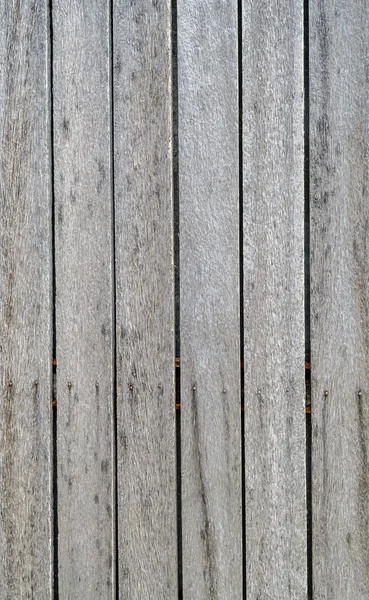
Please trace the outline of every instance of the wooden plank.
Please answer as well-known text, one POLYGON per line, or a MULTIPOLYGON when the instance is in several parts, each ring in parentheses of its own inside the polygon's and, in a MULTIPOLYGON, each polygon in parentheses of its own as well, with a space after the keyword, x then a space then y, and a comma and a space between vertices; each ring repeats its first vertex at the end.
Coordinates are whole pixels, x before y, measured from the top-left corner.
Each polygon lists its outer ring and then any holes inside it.
POLYGON ((16 3, 3 0, 0 4, 0 221, 0 500, 0 599, 27 598, 52 599, 51 434, 52 341, 51 175, 50 162, 50 79, 48 5, 46 1, 16 3))
POLYGON ((112 213, 110 147, 110 94, 109 1, 97 0, 82 4, 76 0, 57 0, 53 5, 54 71, 54 134, 56 243, 57 393, 58 397, 57 420, 59 563, 59 593, 61 598, 83 598, 96 599, 113 597, 113 470, 112 447, 113 391, 112 254, 112 213))
POLYGON ((368 297, 369 266, 368 233, 369 213, 368 190, 369 99, 368 84, 369 62, 369 4, 364 0, 327 2, 322 0, 310 6, 310 43, 311 221, 311 242, 312 422, 313 466, 313 555, 314 599, 336 599, 356 598, 363 600, 369 599, 369 406, 369 338, 368 297))
POLYGON ((192 0, 178 5, 179 145, 180 260, 181 390, 183 577, 183 599, 242 598, 241 432, 239 274, 239 202, 238 115, 237 2, 200 1, 192 0))
POLYGON ((243 4, 243 151, 244 239, 245 457, 246 513, 246 577, 248 598, 306 599, 306 551, 304 361, 304 182, 303 159, 304 132, 303 121, 303 17, 301 0, 283 0, 277 4, 264 0, 251 1, 245 0, 243 4))
POLYGON ((115 176, 117 324, 117 411, 119 578, 120 595, 131 600, 177 598, 176 491, 174 365, 173 219, 172 200, 171 95, 170 0, 148 2, 140 0, 133 3, 113 1, 115 176))

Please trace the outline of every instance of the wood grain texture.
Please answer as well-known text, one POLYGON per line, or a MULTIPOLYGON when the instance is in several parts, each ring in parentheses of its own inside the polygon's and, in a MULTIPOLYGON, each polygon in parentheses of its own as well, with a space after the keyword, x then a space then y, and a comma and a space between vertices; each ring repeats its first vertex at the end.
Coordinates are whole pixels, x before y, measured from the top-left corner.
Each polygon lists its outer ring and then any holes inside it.
POLYGON ((133 3, 113 1, 114 40, 114 111, 117 323, 118 519, 120 596, 131 600, 177 598, 176 485, 174 366, 173 214, 172 206, 171 87, 171 16, 169 0, 146 2, 140 0, 133 3))
POLYGON ((367 600, 369 596, 369 318, 369 236, 368 160, 369 128, 369 4, 363 0, 327 2, 322 0, 310 6, 310 53, 311 211, 312 403, 313 485, 313 556, 314 600, 341 600, 352 598, 367 600))
POLYGON ((61 598, 82 598, 97 599, 113 597, 113 507, 112 414, 113 410, 112 309, 112 228, 110 108, 109 73, 109 1, 98 0, 82 3, 76 0, 58 0, 53 2, 54 78, 54 151, 55 173, 57 386, 58 405, 57 414, 59 565, 59 593, 61 598))
POLYGON ((274 4, 265 0, 249 1, 243 1, 243 125, 244 231, 245 448, 246 518, 246 566, 247 598, 253 600, 258 598, 280 600, 306 598, 305 412, 304 407, 304 186, 303 175, 303 25, 302 2, 287 0, 274 4))
POLYGON ((18 3, 1 0, 0 5, 0 310, 0 547, 0 599, 29 598, 52 599, 51 483, 52 298, 51 213, 50 124, 50 70, 47 1, 18 3))
POLYGON ((237 8, 236 2, 210 0, 199 3, 194 0, 178 4, 179 144, 180 261, 181 387, 183 578, 183 599, 242 599, 241 444, 239 265, 239 210, 237 8))

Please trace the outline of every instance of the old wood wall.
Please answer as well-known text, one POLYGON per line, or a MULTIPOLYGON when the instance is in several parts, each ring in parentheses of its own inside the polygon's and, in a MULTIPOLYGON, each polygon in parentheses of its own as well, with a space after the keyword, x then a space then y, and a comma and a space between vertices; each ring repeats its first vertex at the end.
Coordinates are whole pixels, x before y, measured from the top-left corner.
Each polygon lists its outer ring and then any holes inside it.
POLYGON ((36 599, 143 600, 369 600, 369 5, 366 0, 130 0, 0 0, 0 600, 36 599))

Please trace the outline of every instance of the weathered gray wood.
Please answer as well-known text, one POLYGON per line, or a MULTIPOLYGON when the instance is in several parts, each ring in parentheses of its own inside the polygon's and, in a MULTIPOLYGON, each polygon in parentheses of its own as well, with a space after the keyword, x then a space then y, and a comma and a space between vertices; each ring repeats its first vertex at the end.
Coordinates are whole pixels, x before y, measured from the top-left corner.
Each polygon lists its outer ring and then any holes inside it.
POLYGON ((131 600, 177 598, 176 489, 175 436, 173 276, 171 102, 170 0, 148 2, 140 0, 135 3, 113 1, 114 41, 114 100, 117 323, 118 515, 120 596, 131 600))
POLYGON ((56 0, 53 4, 54 74, 54 131, 56 246, 57 415, 59 563, 59 592, 61 598, 82 598, 97 599, 113 597, 113 547, 112 434, 113 393, 112 344, 112 217, 110 148, 109 51, 109 1, 95 0, 82 4, 77 0, 56 0))
POLYGON ((368 297, 369 265, 368 234, 369 212, 368 183, 369 105, 369 4, 364 0, 347 3, 342 0, 313 2, 310 8, 310 42, 311 220, 312 392, 313 496, 313 559, 314 599, 341 600, 352 598, 367 600, 369 596, 369 339, 368 297))
POLYGON ((182 466, 183 599, 240 599, 242 595, 241 443, 239 272, 238 87, 237 50, 237 2, 192 1, 178 3, 179 148, 180 255, 181 307, 181 408, 182 466))
POLYGON ((266 0, 243 0, 243 137, 244 217, 245 421, 246 535, 246 566, 247 598, 306 599, 305 419, 304 408, 304 193, 303 170, 303 24, 301 0, 272 3, 266 0))
POLYGON ((0 295, 0 593, 0 599, 31 598, 50 600, 52 596, 51 445, 52 330, 51 181, 50 156, 50 88, 49 33, 47 9, 48 3, 44 1, 15 3, 2 0, 0 4, 0 295))

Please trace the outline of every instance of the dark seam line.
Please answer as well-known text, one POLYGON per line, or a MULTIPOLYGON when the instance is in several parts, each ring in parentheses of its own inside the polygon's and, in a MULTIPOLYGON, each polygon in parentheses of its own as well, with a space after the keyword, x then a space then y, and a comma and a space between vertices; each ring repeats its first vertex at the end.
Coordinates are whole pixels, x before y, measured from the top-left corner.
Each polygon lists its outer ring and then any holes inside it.
POLYGON ((113 554, 114 558, 113 565, 115 581, 115 600, 119 600, 119 560, 118 531, 118 433, 117 410, 117 354, 116 331, 116 301, 117 297, 116 280, 116 241, 115 228, 116 224, 115 215, 115 174, 114 151, 114 57, 113 47, 114 39, 113 31, 114 13, 113 0, 110 0, 109 9, 109 93, 110 115, 110 145, 111 185, 111 241, 112 267, 111 271, 112 275, 112 375, 113 429, 112 442, 113 464, 113 503, 114 507, 113 528, 113 554))
POLYGON ((51 218, 52 272, 52 508, 53 522, 52 526, 53 530, 53 596, 54 600, 59 600, 58 547, 58 489, 57 436, 57 371, 56 348, 56 250, 55 245, 56 231, 55 208, 55 179, 54 140, 54 91, 53 86, 54 80, 53 57, 53 45, 54 41, 53 30, 53 9, 52 0, 49 0, 49 26, 50 42, 49 46, 50 56, 50 153, 51 179, 51 218))
MULTIPOLYGON (((177 460, 176 464, 177 472, 177 550, 178 572, 178 600, 183 600, 183 578, 182 555, 182 490, 181 467, 181 412, 180 409, 176 411, 176 432, 177 460)), ((176 368, 176 398, 178 399, 180 395, 180 369, 176 368)))
POLYGON ((238 108, 239 130, 239 255, 240 307, 240 359, 241 363, 240 374, 241 409, 240 413, 241 423, 241 478, 242 500, 242 585, 243 589, 242 598, 246 600, 246 513, 245 490, 245 449, 244 434, 245 430, 244 413, 244 309, 243 305, 244 287, 244 275, 243 271, 244 267, 243 256, 243 154, 243 102, 242 98, 243 94, 242 49, 242 0, 238 0, 238 108))
MULTIPOLYGON (((304 26, 304 212, 305 216, 304 231, 304 255, 305 279, 305 361, 311 363, 311 341, 310 318, 311 307, 310 296, 310 150, 309 133, 310 125, 309 104, 310 100, 309 87, 309 0, 304 0, 303 14, 304 26)), ((313 575, 312 548, 312 457, 311 412, 306 411, 306 492, 307 514, 307 585, 308 599, 312 600, 312 579, 313 575)), ((311 370, 305 370, 305 383, 306 407, 311 407, 311 370)))
MULTIPOLYGON (((178 43, 177 0, 172 0, 171 9, 172 85, 172 171, 173 183, 172 187, 173 199, 173 219, 174 287, 175 355, 179 360, 180 356, 180 267, 179 244, 179 171, 178 148, 178 43)), ((183 600, 183 575, 182 552, 182 489, 181 466, 181 412, 179 408, 176 412, 176 470, 177 492, 177 552, 178 600, 183 600)), ((173 367, 175 372, 175 407, 180 407, 181 398, 180 389, 180 370, 174 363, 173 367)))

